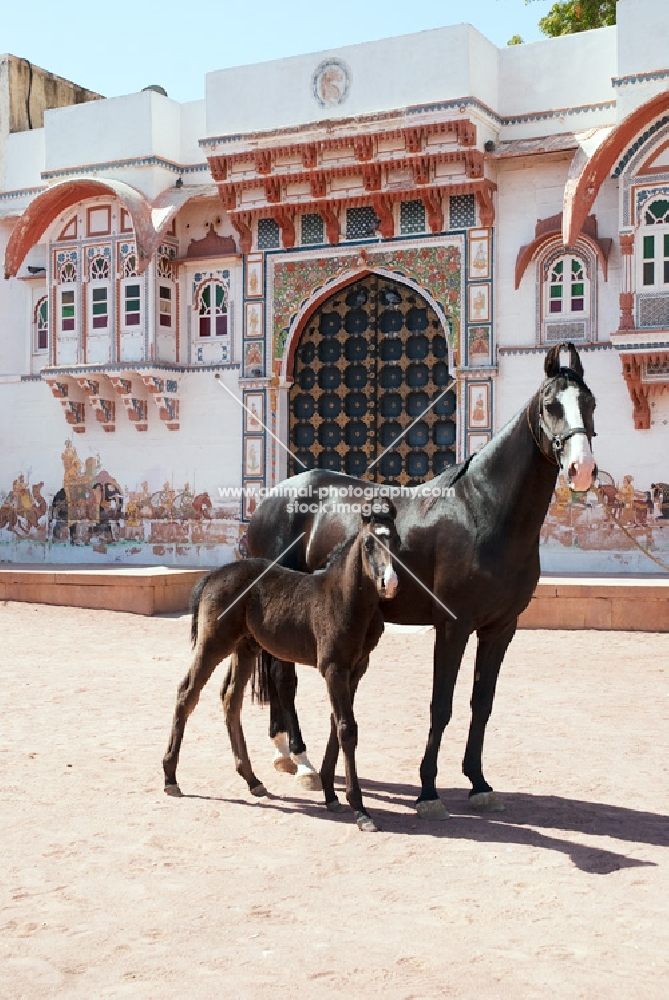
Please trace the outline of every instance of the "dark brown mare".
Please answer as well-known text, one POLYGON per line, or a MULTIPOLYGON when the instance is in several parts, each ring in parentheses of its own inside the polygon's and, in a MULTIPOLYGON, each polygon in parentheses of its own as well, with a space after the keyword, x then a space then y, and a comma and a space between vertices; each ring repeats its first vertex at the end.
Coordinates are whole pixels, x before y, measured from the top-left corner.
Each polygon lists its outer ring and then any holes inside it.
POLYGON ((384 624, 378 600, 393 598, 398 584, 388 544, 394 507, 385 499, 368 507, 356 535, 335 548, 324 572, 312 576, 274 565, 266 560, 252 559, 220 568, 199 581, 192 595, 192 638, 195 649, 193 664, 179 687, 169 746, 163 761, 166 793, 181 795, 175 774, 187 719, 196 706, 201 691, 220 661, 232 654, 231 663, 223 683, 221 698, 237 771, 245 779, 253 796, 266 795, 266 790, 252 770, 241 723, 243 694, 261 648, 278 657, 318 667, 325 679, 332 707, 330 737, 320 772, 328 808, 336 812, 339 804, 334 792, 334 772, 340 745, 345 758, 347 798, 361 830, 374 831, 375 825, 364 808, 355 765, 357 726, 353 712, 353 696, 370 654, 383 634, 384 624))
MULTIPOLYGON (((384 620, 397 623, 433 625, 436 631, 429 737, 420 770, 422 788, 416 807, 421 816, 439 818, 447 815, 435 788, 438 753, 443 732, 450 719, 455 682, 468 637, 476 631, 478 640, 471 705, 472 717, 462 768, 472 785, 470 800, 479 809, 503 809, 482 771, 482 748, 502 660, 516 629, 519 614, 528 606, 540 575, 539 536, 560 469, 572 489, 583 492, 590 487, 595 466, 591 450, 595 397, 585 383, 579 354, 571 343, 553 346, 546 356, 544 381, 528 403, 483 449, 464 463, 393 499, 397 510, 396 525, 401 541, 395 560, 401 585, 398 597, 382 604, 384 620), (560 353, 565 352, 566 366, 561 368, 560 353)), ((276 558, 304 532, 303 539, 288 552, 285 563, 297 569, 314 571, 324 564, 333 546, 357 531, 358 516, 320 508, 304 512, 311 503, 287 504, 284 496, 268 495, 253 515, 247 537, 249 555, 276 558)), ((271 737, 286 729, 292 754, 305 751, 294 706, 295 672, 292 662, 271 662, 271 737)), ((370 489, 374 483, 315 469, 282 483, 283 490, 300 490, 325 504, 345 487, 370 489)))

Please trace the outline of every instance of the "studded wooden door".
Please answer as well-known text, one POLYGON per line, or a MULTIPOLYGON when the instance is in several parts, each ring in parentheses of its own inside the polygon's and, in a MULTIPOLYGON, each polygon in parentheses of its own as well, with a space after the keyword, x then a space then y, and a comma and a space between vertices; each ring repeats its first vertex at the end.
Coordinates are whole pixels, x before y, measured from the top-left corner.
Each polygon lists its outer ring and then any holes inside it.
MULTIPOLYGON (((444 392, 450 381, 447 342, 440 322, 430 305, 409 286, 373 274, 333 294, 311 317, 297 347, 290 398, 289 447, 307 468, 324 468, 382 483, 408 486, 433 477, 455 462, 456 398, 453 388, 428 410, 428 404, 444 392), (425 414, 406 433, 399 437, 421 414, 425 414)), ((304 470, 293 458, 289 458, 290 475, 304 470)))

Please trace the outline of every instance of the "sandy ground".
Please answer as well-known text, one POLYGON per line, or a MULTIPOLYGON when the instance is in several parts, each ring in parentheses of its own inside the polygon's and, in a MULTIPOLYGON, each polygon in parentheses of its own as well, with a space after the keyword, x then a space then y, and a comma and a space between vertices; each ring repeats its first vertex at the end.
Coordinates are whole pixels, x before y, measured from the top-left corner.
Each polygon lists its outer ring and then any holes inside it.
MULTIPOLYGON (((218 697, 223 668, 215 674, 187 728, 179 772, 184 799, 167 798, 162 791, 161 758, 167 743, 176 687, 189 663, 188 618, 144 618, 110 612, 9 604, 0 606, 2 665, 0 775, 2 867, 0 877, 0 997, 268 998, 277 996, 417 998, 666 998, 669 994, 669 726, 669 634, 521 632, 507 654, 487 738, 484 773, 505 799, 507 812, 484 817, 470 813, 460 765, 468 722, 473 646, 467 649, 451 724, 441 747, 439 786, 452 817, 443 823, 419 821, 413 809, 428 721, 432 637, 431 631, 386 633, 359 690, 357 712, 361 736, 358 759, 363 791, 382 832, 363 835, 349 813, 333 817, 320 805, 319 796, 297 792, 290 777, 273 772, 264 711, 247 703, 244 718, 252 761, 273 797, 254 801, 234 771, 218 697)), ((301 668, 298 705, 310 754, 319 761, 327 731, 326 689, 315 670, 301 668)))

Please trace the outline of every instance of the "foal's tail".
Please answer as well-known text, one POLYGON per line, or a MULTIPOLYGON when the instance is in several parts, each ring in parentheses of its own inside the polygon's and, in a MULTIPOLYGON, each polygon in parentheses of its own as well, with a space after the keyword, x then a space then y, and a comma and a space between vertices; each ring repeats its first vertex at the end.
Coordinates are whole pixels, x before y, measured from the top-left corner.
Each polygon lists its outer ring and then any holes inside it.
POLYGON ((265 650, 261 649, 256 659, 252 676, 252 684, 251 688, 252 700, 260 705, 267 705, 270 701, 270 693, 272 685, 272 681, 270 671, 272 656, 265 650))
POLYGON ((191 638, 193 648, 196 644, 198 635, 198 620, 199 606, 204 588, 209 579, 212 574, 205 574, 196 584, 192 591, 190 599, 190 612, 192 616, 191 627, 191 638))

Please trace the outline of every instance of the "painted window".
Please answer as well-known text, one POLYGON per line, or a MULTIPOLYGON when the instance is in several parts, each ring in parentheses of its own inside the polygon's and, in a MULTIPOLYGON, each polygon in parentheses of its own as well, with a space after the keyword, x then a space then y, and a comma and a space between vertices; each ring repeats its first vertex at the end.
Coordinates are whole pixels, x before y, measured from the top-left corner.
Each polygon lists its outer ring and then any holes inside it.
POLYGON ((76 327, 76 311, 75 288, 62 288, 59 290, 60 298, 60 327, 63 332, 68 332, 75 331, 76 327))
POLYGON ((302 245, 311 245, 322 244, 325 240, 324 225, 322 217, 314 213, 312 214, 306 214, 301 217, 301 241, 302 245))
POLYGON ((48 351, 49 347, 48 301, 48 297, 45 296, 38 301, 35 311, 35 323, 36 327, 35 338, 35 351, 41 353, 48 351))
POLYGON ((172 287, 169 285, 161 285, 159 287, 159 325, 163 327, 172 328, 172 287))
POLYGON ((350 208, 346 210, 346 240, 352 240, 368 238, 374 238, 377 234, 377 229, 379 225, 379 220, 373 207, 366 206, 362 207, 350 208))
POLYGON ((566 255, 553 263, 549 269, 547 288, 548 296, 547 313, 553 316, 560 315, 564 316, 573 315, 583 316, 586 312, 586 279, 584 262, 576 256, 566 255))
POLYGON ((141 286, 139 282, 132 281, 123 283, 123 323, 124 327, 135 327, 140 325, 141 317, 141 286))
POLYGON ((109 323, 110 277, 110 250, 93 255, 88 263, 89 283, 90 330, 94 331, 107 330, 109 323))
POLYGON ((221 281, 212 280, 199 288, 198 296, 199 336, 205 338, 225 336, 227 332, 228 313, 227 290, 221 281))
POLYGON ((476 212, 475 197, 472 193, 467 195, 455 195, 449 197, 449 203, 450 229, 457 229, 470 228, 476 226, 476 212))
POLYGON ((654 201, 647 205, 643 211, 642 217, 641 250, 641 284, 644 288, 665 289, 669 284, 669 200, 662 198, 654 201))
POLYGON ((100 329, 106 329, 108 325, 108 313, 109 307, 107 286, 91 287, 91 304, 92 326, 93 330, 100 329))

